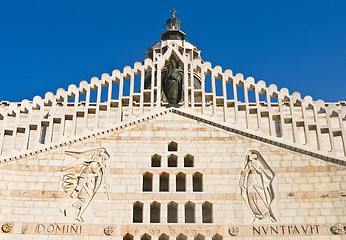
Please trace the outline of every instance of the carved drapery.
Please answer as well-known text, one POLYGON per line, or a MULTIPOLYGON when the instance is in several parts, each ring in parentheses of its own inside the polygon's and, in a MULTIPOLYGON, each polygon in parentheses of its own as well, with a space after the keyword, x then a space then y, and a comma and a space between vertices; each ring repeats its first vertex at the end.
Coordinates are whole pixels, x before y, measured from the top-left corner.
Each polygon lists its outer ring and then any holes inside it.
POLYGON ((253 216, 253 221, 261 220, 267 217, 273 222, 277 221, 271 208, 271 204, 274 199, 274 194, 272 186, 272 182, 274 178, 275 174, 261 155, 258 151, 252 150, 247 153, 244 161, 244 165, 241 172, 240 177, 239 184, 241 191, 241 195, 244 201, 249 208, 253 216))
POLYGON ((97 148, 86 151, 66 151, 65 154, 72 157, 76 160, 72 162, 72 165, 65 166, 65 168, 61 170, 65 172, 61 181, 62 187, 65 193, 69 193, 69 195, 72 199, 65 207, 60 210, 63 215, 67 217, 67 213, 71 207, 76 209, 75 219, 80 222, 84 221, 82 217, 87 208, 94 198, 103 182, 108 196, 109 198, 110 191, 110 185, 108 181, 108 172, 107 170, 109 155, 105 148, 97 148))

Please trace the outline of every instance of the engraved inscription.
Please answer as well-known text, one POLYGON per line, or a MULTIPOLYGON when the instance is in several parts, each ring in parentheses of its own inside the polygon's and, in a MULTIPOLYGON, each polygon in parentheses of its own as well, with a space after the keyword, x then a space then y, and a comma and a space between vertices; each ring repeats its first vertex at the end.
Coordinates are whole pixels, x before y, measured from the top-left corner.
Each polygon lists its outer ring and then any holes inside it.
POLYGON ((40 223, 36 225, 35 233, 42 234, 62 235, 78 235, 82 234, 82 226, 80 225, 70 224, 72 225, 66 224, 40 224, 40 223))
POLYGON ((320 233, 320 225, 313 225, 307 224, 309 225, 286 225, 266 226, 253 226, 252 229, 252 234, 255 236, 276 235, 316 235, 320 233))

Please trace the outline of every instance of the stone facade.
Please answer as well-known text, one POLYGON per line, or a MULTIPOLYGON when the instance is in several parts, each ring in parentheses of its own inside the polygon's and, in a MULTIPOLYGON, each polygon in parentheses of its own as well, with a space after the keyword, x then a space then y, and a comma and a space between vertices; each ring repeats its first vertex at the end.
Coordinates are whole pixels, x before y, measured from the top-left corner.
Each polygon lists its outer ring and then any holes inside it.
POLYGON ((109 226, 114 227, 113 239, 120 239, 128 233, 138 239, 145 233, 153 238, 160 237, 163 233, 170 237, 177 237, 180 233, 190 238, 200 234, 207 238, 213 238, 216 234, 226 239, 250 239, 255 236, 295 236, 291 239, 306 235, 303 239, 342 239, 330 232, 329 228, 333 225, 346 222, 345 213, 346 176, 344 167, 329 164, 311 157, 229 132, 225 130, 166 110, 163 114, 148 120, 75 143, 68 144, 58 149, 2 164, 1 171, 1 201, 3 222, 14 222, 11 239, 62 239, 89 239, 82 236, 93 236, 108 239, 103 230, 109 226), (84 223, 79 223, 74 219, 76 210, 71 206, 66 217, 58 211, 72 198, 62 190, 61 179, 64 174, 61 170, 65 167, 69 158, 65 151, 96 149, 100 147, 106 148, 111 157, 109 166, 111 191, 109 200, 105 188, 101 188, 83 215, 84 223), (276 174, 273 183, 275 198, 272 204, 272 209, 278 221, 274 224, 267 218, 251 224, 253 216, 241 197, 238 183, 246 151, 258 149, 276 174), (143 212, 142 223, 133 223, 133 209, 136 202, 143 203, 143 212), (168 223, 167 208, 172 201, 177 204, 177 223, 168 223), (159 223, 150 223, 150 206, 156 201, 160 207, 159 223), (203 223, 202 206, 206 203, 212 204, 212 223, 203 223), (194 205, 194 223, 185 223, 185 205, 190 202, 194 205), (193 176, 196 172, 202 174, 202 192, 193 192, 193 176), (169 192, 160 192, 160 175, 165 172, 169 175, 169 192), (176 180, 179 173, 186 174, 186 191, 177 191, 176 180), (152 190, 143 192, 143 176, 147 173, 152 173, 152 190), (161 167, 151 167, 154 154, 161 156, 161 167), (171 154, 177 155, 177 167, 168 167, 168 161, 171 154), (184 167, 184 159, 188 155, 193 156, 193 167, 184 167), (236 237, 232 237, 229 232, 231 227, 239 227, 239 232, 236 237), (177 144, 177 151, 168 151, 168 145, 173 141, 177 144))
POLYGON ((278 90, 274 85, 267 86, 263 81, 255 83, 253 78, 244 79, 242 74, 233 74, 231 70, 222 71, 221 67, 203 61, 197 48, 184 40, 164 40, 150 47, 143 62, 124 68, 123 72, 115 70, 111 76, 104 74, 101 79, 93 78, 90 83, 83 81, 78 88, 72 84, 67 91, 59 89, 56 94, 47 93, 44 99, 37 97, 32 101, 17 103, 2 102, 0 108, 1 151, 0 172, 0 239, 93 239, 148 240, 296 239, 344 239, 346 235, 346 137, 345 133, 346 115, 345 102, 327 103, 307 97, 301 98, 299 93, 289 94, 287 89, 278 90), (165 108, 167 101, 161 89, 161 71, 170 59, 177 61, 183 76, 183 97, 179 108, 165 108))

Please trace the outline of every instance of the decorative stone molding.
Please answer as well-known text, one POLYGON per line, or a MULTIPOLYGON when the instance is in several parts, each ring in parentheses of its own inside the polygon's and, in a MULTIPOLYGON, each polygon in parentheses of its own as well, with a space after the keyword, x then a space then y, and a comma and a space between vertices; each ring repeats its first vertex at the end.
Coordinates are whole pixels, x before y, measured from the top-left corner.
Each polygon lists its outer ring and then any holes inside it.
POLYGON ((264 81, 255 82, 252 77, 245 79, 241 73, 235 74, 230 70, 223 71, 220 66, 212 67, 211 63, 202 61, 198 50, 191 43, 182 44, 178 41, 165 41, 155 44, 150 48, 154 55, 147 54, 147 58, 142 63, 136 62, 133 67, 126 66, 122 72, 114 70, 111 75, 103 74, 100 80, 95 77, 89 82, 81 81, 79 86, 70 85, 67 90, 60 88, 55 94, 48 92, 43 99, 37 95, 32 101, 24 100, 18 103, 1 102, 0 117, 0 148, 2 157, 11 156, 61 143, 74 138, 83 138, 91 132, 103 131, 115 124, 129 121, 155 109, 166 106, 167 102, 161 91, 161 70, 165 64, 172 56, 180 62, 183 74, 183 96, 180 105, 181 109, 191 110, 191 113, 199 113, 204 116, 212 117, 216 122, 230 124, 242 130, 250 130, 256 132, 261 136, 272 138, 279 142, 283 140, 288 143, 333 156, 335 158, 346 158, 346 102, 326 103, 321 100, 315 101, 309 96, 302 98, 299 92, 290 93, 286 88, 278 89, 276 85, 267 86, 264 81), (130 92, 124 92, 124 81, 130 81, 130 92), (205 81, 210 81, 211 92, 206 91, 205 81), (149 79, 155 84, 144 86, 149 79))
POLYGON ((114 227, 110 226, 106 226, 104 229, 104 231, 105 235, 110 236, 115 232, 115 231, 114 227))
POLYGON ((341 224, 337 224, 333 225, 330 229, 330 231, 335 235, 342 235, 346 233, 346 226, 342 226, 341 224))
POLYGON ((292 143, 290 143, 284 139, 280 138, 276 138, 269 136, 261 136, 258 132, 251 130, 241 129, 233 124, 220 122, 216 121, 211 117, 196 113, 191 113, 191 110, 179 109, 169 108, 171 109, 159 108, 135 118, 130 121, 122 122, 115 124, 109 128, 104 130, 96 130, 82 137, 72 137, 68 140, 57 144, 49 144, 35 150, 31 150, 24 151, 20 154, 12 155, 14 156, 0 158, 0 164, 9 161, 17 160, 61 147, 70 145, 73 143, 79 142, 93 138, 103 136, 118 130, 127 128, 142 122, 154 119, 158 117, 172 112, 203 123, 240 135, 280 147, 316 158, 320 159, 324 161, 343 166, 346 166, 346 157, 335 157, 333 154, 324 152, 319 150, 312 150, 306 146, 292 143))
POLYGON ((228 229, 229 234, 232 236, 237 236, 239 232, 239 228, 235 226, 231 227, 228 229))
POLYGON ((8 222, 4 223, 1 227, 2 232, 7 233, 11 233, 13 229, 14 225, 15 224, 11 222, 8 222))

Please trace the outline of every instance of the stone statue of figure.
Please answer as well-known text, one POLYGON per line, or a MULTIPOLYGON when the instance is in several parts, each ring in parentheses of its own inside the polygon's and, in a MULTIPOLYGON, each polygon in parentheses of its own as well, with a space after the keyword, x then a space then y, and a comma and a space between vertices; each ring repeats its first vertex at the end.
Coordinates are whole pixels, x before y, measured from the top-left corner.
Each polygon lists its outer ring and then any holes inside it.
POLYGON ((182 97, 182 82, 183 78, 181 73, 179 71, 179 67, 175 60, 171 60, 167 66, 167 71, 163 72, 162 77, 162 85, 164 93, 168 102, 167 108, 172 107, 179 108, 179 103, 182 97))
MULTIPOLYGON (((75 220, 82 222, 84 221, 82 217, 83 214, 91 202, 94 198, 96 193, 107 176, 107 163, 110 156, 105 148, 97 148, 88 151, 80 152, 66 151, 65 153, 77 159, 78 164, 71 167, 67 167, 64 171, 68 170, 68 173, 64 174, 62 178, 62 186, 65 192, 70 192, 70 196, 72 199, 64 208, 60 210, 66 217, 67 214, 67 210, 69 207, 73 207, 77 209, 75 220)), ((109 195, 109 186, 106 181, 106 186, 108 197, 109 195)))
POLYGON ((271 204, 274 198, 274 193, 272 187, 272 182, 275 175, 271 168, 269 166, 258 151, 252 150, 245 157, 244 165, 240 177, 239 184, 241 191, 241 195, 244 200, 248 206, 254 218, 253 217, 252 223, 257 220, 263 219, 267 217, 273 222, 277 221, 271 209, 271 204))

